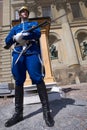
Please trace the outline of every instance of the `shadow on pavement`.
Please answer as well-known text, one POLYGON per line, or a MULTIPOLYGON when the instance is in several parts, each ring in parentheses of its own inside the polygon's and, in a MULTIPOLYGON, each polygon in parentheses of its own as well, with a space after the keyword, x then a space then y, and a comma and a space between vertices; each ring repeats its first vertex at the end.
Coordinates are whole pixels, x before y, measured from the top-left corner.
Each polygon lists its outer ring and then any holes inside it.
POLYGON ((75 101, 74 99, 68 98, 63 98, 60 100, 56 100, 51 102, 50 106, 52 110, 52 114, 54 118, 60 110, 64 108, 68 105, 74 105, 75 101))
MULTIPOLYGON (((50 108, 52 111, 52 116, 54 117, 60 110, 64 108, 68 105, 74 105, 75 100, 73 99, 68 98, 64 98, 60 100, 55 100, 51 102, 50 103, 50 108)), ((37 115, 37 114, 42 112, 42 108, 41 108, 37 110, 25 116, 24 115, 24 120, 33 116, 37 115)))

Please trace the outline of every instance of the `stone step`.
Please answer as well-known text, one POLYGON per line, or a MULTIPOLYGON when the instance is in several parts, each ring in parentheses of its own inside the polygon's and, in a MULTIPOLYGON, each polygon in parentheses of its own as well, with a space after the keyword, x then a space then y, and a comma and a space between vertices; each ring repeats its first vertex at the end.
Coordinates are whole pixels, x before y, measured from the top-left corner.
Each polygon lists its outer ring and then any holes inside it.
MULTIPOLYGON (((24 104, 26 104, 39 103, 40 101, 39 97, 37 93, 37 90, 36 85, 30 85, 26 87, 24 87, 24 104)), ((59 88, 55 82, 53 83, 48 83, 47 82, 46 87, 48 94, 48 96, 50 101, 57 100, 61 99, 62 93, 62 89, 60 87, 59 88)), ((0 97, 5 97, 14 96, 15 94, 14 84, 12 83, 8 83, 2 82, 4 83, 0 83, 0 97)))
MULTIPOLYGON (((59 100, 63 97, 64 93, 61 88, 62 87, 55 86, 57 87, 52 87, 50 91, 48 93, 48 98, 50 102, 55 100, 59 100)), ((29 104, 27 105, 32 104, 40 103, 40 99, 38 93, 29 94, 28 92, 27 97, 25 93, 24 92, 24 103, 25 105, 29 104)), ((13 98, 13 103, 15 103, 15 98, 13 98)))
POLYGON ((3 96, 8 96, 6 95, 10 96, 14 94, 13 93, 12 91, 14 91, 10 89, 12 85, 13 86, 15 85, 11 83, 7 83, 3 82, 4 83, 0 83, 0 94, 1 98, 3 96))
MULTIPOLYGON (((30 89, 30 91, 38 89, 36 87, 36 85, 25 85, 27 86, 23 86, 25 87, 25 91, 29 91, 30 89)), ((56 82, 51 82, 53 83, 46 83, 46 88, 51 88, 58 85, 57 84, 56 82)))
POLYGON ((11 90, 7 89, 0 89, 0 95, 9 94, 11 93, 11 90))

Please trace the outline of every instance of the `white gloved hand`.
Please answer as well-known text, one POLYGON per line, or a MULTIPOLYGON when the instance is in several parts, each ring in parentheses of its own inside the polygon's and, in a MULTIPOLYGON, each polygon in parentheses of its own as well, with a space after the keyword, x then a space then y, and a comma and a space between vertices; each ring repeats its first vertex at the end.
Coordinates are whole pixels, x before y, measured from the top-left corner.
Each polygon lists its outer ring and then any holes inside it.
POLYGON ((14 40, 19 43, 19 47, 20 46, 26 45, 25 44, 27 41, 21 38, 23 38, 24 37, 22 32, 21 32, 17 34, 13 37, 13 41, 14 40))
POLYGON ((21 32, 13 36, 13 40, 14 40, 19 43, 21 43, 23 37, 23 33, 21 32))
POLYGON ((24 40, 23 37, 29 35, 29 33, 25 33, 21 32, 13 36, 13 40, 14 40, 20 44, 16 46, 23 46, 29 42, 29 40, 24 40))

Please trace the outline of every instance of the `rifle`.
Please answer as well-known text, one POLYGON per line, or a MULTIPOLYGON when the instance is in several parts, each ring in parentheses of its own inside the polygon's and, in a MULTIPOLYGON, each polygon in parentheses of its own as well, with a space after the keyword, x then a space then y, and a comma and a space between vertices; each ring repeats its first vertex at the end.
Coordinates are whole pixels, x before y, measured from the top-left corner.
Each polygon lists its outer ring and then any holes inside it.
MULTIPOLYGON (((58 19, 66 15, 67 14, 65 14, 61 16, 56 18, 51 21, 46 21, 45 19, 45 21, 41 23, 36 26, 35 26, 32 28, 28 30, 24 30, 23 32, 32 32, 36 29, 40 27, 43 27, 51 23, 56 21, 58 19)), ((16 61, 15 64, 16 64, 23 53, 27 48, 26 45, 24 48, 19 55, 19 56, 16 61)), ((4 46, 5 49, 9 49, 11 46, 12 45, 8 45, 4 46)))
MULTIPOLYGON (((24 30, 23 33, 26 32, 32 32, 36 29, 40 27, 43 27, 49 24, 50 24, 50 22, 46 20, 47 21, 45 21, 41 23, 36 26, 35 26, 32 28, 28 30, 24 30)), ((9 49, 12 45, 5 45, 4 47, 5 49, 9 49)))
MULTIPOLYGON (((54 22, 62 17, 66 15, 66 13, 50 21, 45 20, 45 21, 30 29, 23 32, 31 32, 38 28, 39 27, 43 27, 53 22, 54 22)), ((5 45, 4 47, 5 49, 9 49, 12 45, 5 45)))

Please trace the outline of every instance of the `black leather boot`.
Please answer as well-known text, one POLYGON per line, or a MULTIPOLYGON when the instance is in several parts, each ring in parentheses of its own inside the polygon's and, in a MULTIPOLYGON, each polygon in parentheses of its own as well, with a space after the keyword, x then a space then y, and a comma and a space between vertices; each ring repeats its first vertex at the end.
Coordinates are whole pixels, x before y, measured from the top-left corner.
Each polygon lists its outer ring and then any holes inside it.
POLYGON ((16 86, 15 89, 15 112, 11 118, 5 123, 5 127, 9 127, 17 123, 18 122, 19 122, 23 120, 23 86, 16 86))
POLYGON ((37 90, 42 104, 43 112, 43 117, 45 121, 47 126, 51 127, 54 126, 54 121, 51 115, 49 107, 48 99, 48 95, 46 89, 46 87, 44 81, 41 82, 41 83, 37 85, 37 90))

